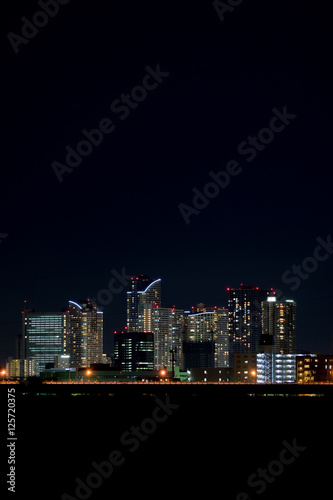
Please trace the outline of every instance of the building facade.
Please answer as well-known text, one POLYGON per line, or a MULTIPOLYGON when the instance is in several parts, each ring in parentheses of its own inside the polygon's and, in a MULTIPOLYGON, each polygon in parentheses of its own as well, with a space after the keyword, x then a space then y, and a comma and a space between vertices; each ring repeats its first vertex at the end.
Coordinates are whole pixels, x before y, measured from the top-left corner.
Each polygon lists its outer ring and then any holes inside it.
POLYGON ((333 382, 333 355, 305 354, 307 355, 297 355, 296 360, 296 377, 298 383, 332 382, 333 382))
POLYGON ((257 383, 292 383, 296 382, 296 354, 278 354, 265 352, 257 354, 257 383))
MULTIPOLYGON (((229 366, 229 361, 228 324, 228 309, 221 307, 206 307, 205 304, 199 303, 196 308, 197 312, 187 314, 186 329, 186 334, 184 334, 184 340, 188 343, 211 343, 214 351, 214 356, 213 367, 225 367, 229 366)), ((190 346, 188 346, 187 351, 189 352, 190 346)))
POLYGON ((13 379, 24 379, 28 377, 38 376, 40 372, 37 360, 31 359, 16 359, 9 357, 6 361, 6 378, 13 379))
POLYGON ((229 343, 230 359, 233 359, 232 355, 236 353, 260 353, 260 339, 262 332, 262 302, 266 300, 268 296, 273 294, 272 290, 265 289, 261 289, 257 286, 251 285, 242 285, 238 288, 227 288, 228 294, 228 302, 229 318, 228 325, 229 343))
POLYGON ((287 300, 281 301, 276 299, 276 297, 268 297, 263 303, 262 326, 263 335, 271 336, 272 340, 273 352, 275 354, 287 354, 296 353, 296 303, 292 300, 287 300))
POLYGON ((103 357, 103 313, 97 305, 88 300, 83 300, 78 303, 69 300, 68 316, 69 314, 69 325, 65 351, 64 354, 70 355, 70 367, 88 367, 92 364, 97 363, 102 363, 103 357))
POLYGON ((233 369, 226 367, 220 367, 218 368, 193 368, 188 371, 188 381, 193 382, 232 382, 234 379, 233 369))
POLYGON ((183 353, 182 344, 185 318, 184 311, 175 307, 165 308, 155 306, 145 310, 152 316, 150 318, 151 330, 154 336, 154 368, 157 370, 169 366, 182 366, 183 353))
POLYGON ((143 331, 151 331, 151 325, 149 322, 150 318, 149 313, 149 307, 161 307, 161 279, 152 280, 147 276, 141 275, 136 277, 131 278, 130 288, 127 292, 127 329, 129 332, 136 331, 136 332, 143 331))
POLYGON ((116 332, 114 335, 114 366, 116 369, 130 372, 135 371, 154 371, 154 338, 151 332, 127 332, 116 332))
POLYGON ((257 358, 255 353, 235 353, 233 356, 233 373, 235 382, 239 382, 252 383, 257 381, 257 358))
POLYGON ((22 313, 22 331, 21 354, 22 359, 34 359, 38 364, 38 369, 41 370, 54 363, 55 357, 65 353, 66 347, 69 324, 69 317, 67 312, 49 312, 41 313, 30 310, 24 310, 22 313))

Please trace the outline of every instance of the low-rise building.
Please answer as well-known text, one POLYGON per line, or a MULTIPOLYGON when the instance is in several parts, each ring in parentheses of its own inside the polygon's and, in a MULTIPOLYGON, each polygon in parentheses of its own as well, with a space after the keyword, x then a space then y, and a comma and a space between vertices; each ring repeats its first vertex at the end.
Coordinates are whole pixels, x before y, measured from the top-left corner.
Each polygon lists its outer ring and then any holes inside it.
POLYGON ((306 355, 298 356, 296 358, 296 374, 297 382, 300 383, 328 382, 333 382, 333 355, 311 354, 306 355))

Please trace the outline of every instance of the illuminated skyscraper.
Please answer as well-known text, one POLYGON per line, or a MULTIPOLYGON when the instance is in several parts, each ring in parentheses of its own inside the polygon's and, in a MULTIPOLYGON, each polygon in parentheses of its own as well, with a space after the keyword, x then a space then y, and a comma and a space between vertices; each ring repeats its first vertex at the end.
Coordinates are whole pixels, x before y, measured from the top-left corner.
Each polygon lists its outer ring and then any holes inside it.
POLYGON ((44 369, 47 364, 53 364, 56 356, 63 354, 66 350, 66 343, 69 325, 68 324, 69 318, 67 312, 49 312, 41 313, 30 310, 24 310, 22 313, 22 340, 20 354, 21 359, 34 359, 38 364, 40 370, 44 369))
POLYGON ((228 308, 220 307, 215 310, 215 319, 214 323, 215 327, 215 367, 229 367, 230 360, 229 349, 229 342, 228 327, 229 313, 228 308))
POLYGON ((262 314, 263 336, 272 336, 272 352, 275 354, 291 354, 296 353, 296 303, 292 300, 277 300, 276 297, 268 297, 263 303, 263 316, 262 314))
POLYGON ((151 331, 150 314, 147 310, 151 307, 161 307, 161 279, 152 280, 147 276, 141 275, 131 279, 130 289, 127 293, 127 330, 130 332, 151 331))
POLYGON ((103 313, 97 305, 87 300, 88 301, 80 301, 80 304, 69 300, 69 329, 68 340, 65 353, 70 356, 70 367, 88 367, 94 363, 102 363, 103 347, 103 313))
MULTIPOLYGON (((211 307, 207 308, 205 304, 199 303, 196 308, 196 312, 187 315, 186 330, 186 334, 184 338, 186 352, 197 357, 197 359, 208 360, 212 367, 224 367, 229 366, 228 322, 228 310, 222 307, 211 307), (213 352, 213 358, 211 358, 211 352, 213 352)), ((189 366, 191 362, 188 358, 185 365, 189 366)))
POLYGON ((171 366, 173 362, 175 366, 182 366, 182 344, 184 325, 184 311, 174 307, 168 308, 152 307, 145 310, 151 314, 151 330, 154 335, 154 365, 155 369, 171 366))
POLYGON ((240 288, 227 288, 229 295, 228 299, 229 319, 228 323, 229 341, 229 345, 231 357, 231 362, 233 353, 260 353, 260 339, 262 332, 262 303, 271 294, 271 290, 260 289, 259 287, 251 285, 241 285, 240 288))

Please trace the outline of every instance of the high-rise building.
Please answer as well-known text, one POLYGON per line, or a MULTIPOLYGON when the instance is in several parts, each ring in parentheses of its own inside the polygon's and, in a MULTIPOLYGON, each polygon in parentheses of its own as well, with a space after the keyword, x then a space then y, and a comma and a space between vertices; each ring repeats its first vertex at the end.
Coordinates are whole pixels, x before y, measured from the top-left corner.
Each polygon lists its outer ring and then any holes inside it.
POLYGON ((215 327, 215 364, 214 362, 216 368, 222 368, 231 366, 230 365, 229 344, 228 327, 229 310, 223 307, 219 307, 215 309, 215 319, 214 323, 215 327))
POLYGON ((296 303, 292 300, 277 300, 276 297, 268 297, 263 303, 262 324, 263 328, 262 332, 264 336, 271 336, 272 340, 272 352, 275 354, 290 354, 296 352, 296 303))
POLYGON ((140 275, 140 276, 131 278, 130 290, 127 293, 127 329, 129 332, 134 331, 138 332, 141 331, 151 331, 151 326, 149 323, 150 316, 146 309, 152 307, 161 307, 161 279, 152 280, 148 276, 140 275))
POLYGON ((188 314, 187 337, 187 341, 191 342, 203 342, 214 341, 215 323, 215 311, 209 310, 204 311, 191 314, 188 314))
POLYGON ((187 315, 187 321, 186 334, 183 343, 183 368, 186 370, 193 368, 213 368, 215 364, 215 312, 212 310, 208 310, 204 304, 201 303, 196 306, 196 312, 187 315))
POLYGON ((69 318, 67 312, 49 312, 41 313, 26 309, 22 311, 22 340, 20 348, 22 359, 34 359, 38 364, 40 370, 44 369, 49 364, 54 364, 55 357, 65 353, 69 324, 68 326, 69 318))
POLYGON ((150 332, 147 333, 143 332, 116 332, 114 335, 114 367, 120 370, 127 371, 150 371, 154 369, 154 345, 153 334, 150 332))
POLYGON ((160 369, 169 366, 182 366, 182 344, 185 318, 184 315, 184 311, 175 307, 165 308, 154 306, 156 307, 146 307, 147 319, 150 315, 149 321, 151 325, 151 330, 154 336, 154 369, 160 369))
MULTIPOLYGON (((196 343, 205 342, 203 343, 211 342, 214 353, 214 358, 213 367, 225 367, 229 366, 229 354, 228 331, 228 310, 223 307, 207 307, 202 303, 196 305, 196 312, 187 314, 186 329, 186 333, 184 336, 184 341, 196 343)), ((190 346, 186 346, 187 352, 190 352, 190 346)), ((200 351, 199 346, 196 352, 200 351)), ((195 309, 193 306, 191 310, 195 309)), ((208 346, 206 343, 206 349, 208 346)))
POLYGON ((228 294, 228 300, 229 318, 228 325, 230 358, 232 361, 232 355, 236 353, 256 353, 260 352, 260 339, 262 332, 262 302, 266 300, 268 296, 272 294, 271 290, 265 289, 261 289, 257 286, 251 285, 242 285, 238 288, 227 288, 228 294))
POLYGON ((82 300, 79 304, 73 301, 69 301, 69 330, 65 353, 70 356, 70 367, 88 367, 92 364, 97 363, 102 363, 103 355, 103 313, 96 304, 88 300, 82 300))

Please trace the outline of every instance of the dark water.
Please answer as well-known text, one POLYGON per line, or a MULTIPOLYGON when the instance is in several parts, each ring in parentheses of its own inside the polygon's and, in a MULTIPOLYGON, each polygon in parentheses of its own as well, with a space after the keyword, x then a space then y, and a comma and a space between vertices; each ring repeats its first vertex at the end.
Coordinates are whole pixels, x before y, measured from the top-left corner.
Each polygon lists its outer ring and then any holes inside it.
MULTIPOLYGON (((324 397, 234 397, 210 393, 197 395, 174 393, 156 395, 148 390, 146 394, 103 396, 22 395, 18 397, 16 407, 17 422, 16 461, 16 493, 11 498, 56 499, 87 498, 94 499, 143 495, 148 498, 198 497, 208 496, 239 500, 293 497, 292 491, 309 499, 309 491, 315 486, 318 499, 330 492, 330 455, 332 447, 331 426, 331 400, 324 397), (105 479, 92 465, 107 461, 112 451, 113 468, 104 464, 105 479), (283 452, 282 458, 289 463, 281 464, 281 452, 288 446, 295 450, 283 452), (259 468, 267 470, 267 475, 259 477, 259 468), (84 487, 90 474, 90 489, 84 487), (76 477, 83 482, 78 490, 76 477)), ((2 457, 4 458, 5 435, 2 440, 2 457)), ((7 471, 9 465, 5 461, 1 471, 7 471)), ((7 432, 6 424, 2 418, 2 431, 7 432)), ((7 491, 2 483, 2 493, 7 491)))

